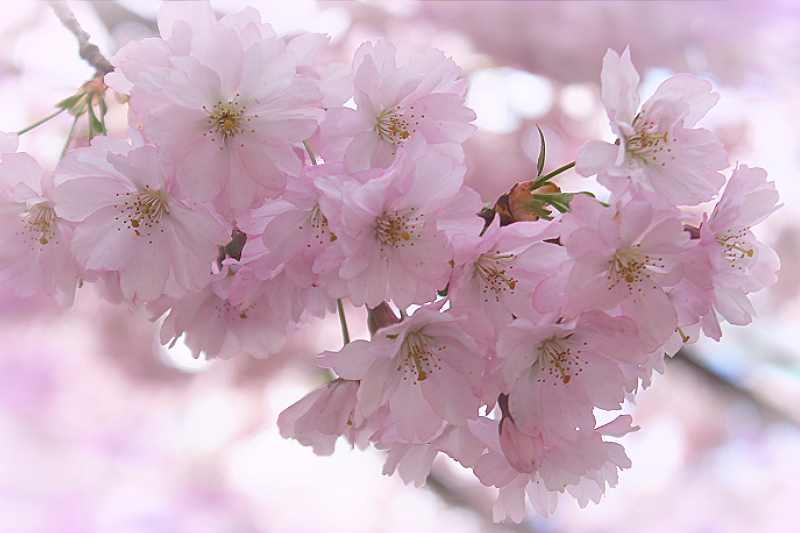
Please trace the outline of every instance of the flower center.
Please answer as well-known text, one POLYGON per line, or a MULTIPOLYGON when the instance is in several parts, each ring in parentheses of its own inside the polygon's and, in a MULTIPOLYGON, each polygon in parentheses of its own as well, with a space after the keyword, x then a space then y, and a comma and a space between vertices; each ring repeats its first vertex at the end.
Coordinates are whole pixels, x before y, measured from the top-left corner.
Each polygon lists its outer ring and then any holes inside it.
POLYGON ((484 296, 484 302, 488 302, 491 295, 493 295, 496 301, 500 302, 500 296, 508 292, 513 295, 518 281, 510 274, 510 270, 514 268, 511 263, 516 258, 516 254, 502 254, 499 250, 492 253, 482 254, 474 264, 474 268, 475 276, 480 278, 482 286, 482 292, 484 296))
POLYGON ((748 258, 752 258, 754 254, 754 249, 747 244, 747 235, 749 228, 743 228, 738 230, 728 230, 724 232, 715 234, 715 240, 722 248, 723 257, 727 260, 732 268, 743 269, 742 263, 747 261, 748 258))
MULTIPOLYGON (((670 132, 658 133, 658 124, 650 120, 643 119, 644 109, 635 118, 632 125, 635 132, 633 135, 625 139, 626 150, 633 155, 638 156, 646 162, 653 162, 658 163, 662 166, 666 166, 666 162, 662 160, 666 154, 661 153, 665 151, 670 154, 673 150, 667 145, 673 140, 670 136, 670 132)), ((674 160, 674 155, 670 157, 674 160)))
POLYGON ((412 207, 408 215, 392 212, 385 213, 376 219, 376 233, 382 252, 385 246, 398 247, 402 247, 407 244, 413 246, 412 238, 419 238, 422 224, 422 215, 418 215, 414 216, 413 211, 416 209, 412 207))
POLYGON ((538 378, 538 382, 543 383, 550 377, 555 377, 554 386, 560 381, 564 384, 568 384, 572 378, 578 376, 583 370, 582 366, 586 363, 579 357, 580 350, 573 351, 571 347, 565 347, 563 343, 567 338, 561 338, 555 337, 542 341, 538 348, 539 356, 538 361, 539 367, 543 375, 538 378))
MULTIPOLYGON (((253 117, 257 118, 258 114, 251 117, 245 116, 247 105, 242 105, 233 99, 226 102, 219 101, 210 108, 210 109, 203 105, 203 109, 209 114, 207 121, 209 127, 208 131, 203 133, 204 137, 210 137, 213 142, 220 140, 225 141, 232 138, 237 134, 245 132, 247 128, 247 124, 253 117)), ((220 150, 224 150, 224 141, 220 148, 220 150)), ((237 92, 236 97, 240 96, 237 92)), ((256 131, 251 129, 252 132, 256 131)))
MULTIPOLYGON (((297 227, 302 230, 307 226, 311 228, 312 235, 312 240, 317 242, 319 245, 337 240, 337 236, 331 232, 328 226, 328 221, 318 205, 314 205, 304 223, 297 227)), ((306 247, 311 247, 313 242, 308 242, 306 247)))
MULTIPOLYGON (((649 280, 652 283, 651 273, 653 269, 664 269, 664 266, 661 258, 639 253, 639 252, 633 249, 616 252, 610 262, 610 268, 607 277, 610 283, 609 291, 619 285, 627 285, 631 294, 638 292, 633 286, 649 280)), ((653 283, 653 288, 657 288, 657 284, 653 283)))
MULTIPOLYGON (((429 346, 422 334, 418 332, 410 332, 405 337, 403 341, 398 354, 401 359, 396 369, 398 371, 403 371, 403 380, 408 380, 410 375, 413 384, 426 380, 434 370, 441 369, 439 359, 434 352, 429 346)), ((445 346, 440 346, 437 351, 445 350, 445 346)))
MULTIPOLYGON (((394 147, 401 146, 410 135, 416 132, 415 126, 419 124, 418 117, 415 115, 413 106, 410 107, 408 116, 404 114, 401 106, 381 112, 376 118, 376 123, 373 130, 377 132, 380 138, 394 147)), ((421 114, 419 118, 425 118, 421 114)))
POLYGON ((119 230, 124 227, 132 230, 137 237, 145 236, 150 237, 156 229, 163 233, 164 229, 159 226, 162 215, 169 215, 169 210, 165 200, 162 196, 162 190, 150 190, 150 185, 145 185, 145 189, 137 192, 116 193, 121 198, 123 203, 114 204, 114 208, 120 210, 120 215, 115 218, 123 221, 119 230))
POLYGON ((29 239, 37 242, 41 245, 45 245, 54 240, 56 236, 57 227, 56 222, 56 215, 52 206, 45 202, 36 204, 28 210, 23 219, 24 233, 33 235, 29 239))

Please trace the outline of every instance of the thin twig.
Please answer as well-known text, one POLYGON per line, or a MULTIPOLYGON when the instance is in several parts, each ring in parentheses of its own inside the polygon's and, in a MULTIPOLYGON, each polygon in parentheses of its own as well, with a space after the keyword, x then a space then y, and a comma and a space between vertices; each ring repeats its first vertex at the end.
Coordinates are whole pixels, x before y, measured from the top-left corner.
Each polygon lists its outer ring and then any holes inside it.
POLYGON ((714 370, 692 354, 689 349, 683 348, 671 358, 667 358, 668 362, 675 361, 685 365, 696 373, 701 376, 720 389, 725 391, 738 398, 746 401, 755 407, 765 420, 786 422, 800 429, 800 420, 789 411, 782 409, 759 397, 751 390, 732 381, 714 370))
POLYGON ((49 4, 63 25, 73 33, 79 42, 79 47, 80 57, 89 63, 96 71, 96 75, 101 77, 115 69, 106 57, 102 54, 97 46, 89 42, 90 36, 87 32, 83 30, 72 11, 64 0, 49 0, 49 4))

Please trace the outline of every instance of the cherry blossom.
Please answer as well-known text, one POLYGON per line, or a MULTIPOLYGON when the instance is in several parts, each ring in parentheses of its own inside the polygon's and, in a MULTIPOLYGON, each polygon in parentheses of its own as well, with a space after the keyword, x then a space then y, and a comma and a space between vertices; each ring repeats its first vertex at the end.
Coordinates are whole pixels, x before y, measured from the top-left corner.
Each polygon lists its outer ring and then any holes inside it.
POLYGON ((534 317, 533 294, 539 282, 556 271, 560 263, 566 259, 564 248, 544 240, 558 238, 557 227, 544 221, 515 223, 508 226, 500 226, 500 221, 497 217, 483 235, 461 234, 452 239, 455 248, 454 261, 456 266, 451 279, 448 297, 453 307, 470 308, 472 313, 480 308, 497 329, 517 317, 534 317))
MULTIPOLYGON (((175 165, 175 180, 183 194, 198 202, 213 201, 225 215, 238 215, 267 196, 274 197, 280 194, 285 186, 287 174, 297 176, 303 163, 292 147, 313 135, 322 116, 322 95, 314 78, 299 74, 298 56, 265 25, 259 25, 246 13, 242 21, 221 20, 207 28, 192 28, 191 39, 178 54, 159 50, 159 63, 166 66, 137 72, 138 61, 122 72, 131 72, 136 90, 131 89, 131 111, 142 120, 146 138, 157 145, 164 162, 175 165)), ((149 51, 158 48, 155 44, 147 47, 148 57, 157 53, 149 51)), ((296 45, 295 49, 305 51, 308 46, 296 45)))
MULTIPOLYGON (((328 180, 325 195, 320 198, 320 207, 326 215, 330 229, 337 237, 338 249, 325 253, 337 255, 318 265, 317 271, 334 268, 338 264, 330 259, 342 259, 337 273, 346 283, 349 297, 354 304, 375 307, 385 300, 392 300, 401 308, 426 302, 435 291, 446 287, 451 268, 452 248, 447 233, 437 225, 439 217, 446 217, 453 201, 462 189, 463 167, 454 165, 451 159, 437 154, 430 154, 414 159, 406 153, 378 177, 361 182, 358 175, 352 179, 328 180)), ((466 223, 467 227, 478 218, 474 215, 481 207, 476 202, 466 223)), ((459 213, 478 198, 471 196, 461 203, 459 213)), ((373 172, 366 171, 371 178, 373 172)))
MULTIPOLYGON (((26 153, 4 153, 0 165, 0 182, 2 189, 0 196, 0 280, 10 285, 18 296, 27 297, 39 293, 56 297, 62 305, 67 306, 72 304, 80 271, 71 251, 73 225, 57 214, 53 194, 54 187, 52 174, 45 173, 33 157, 26 153)), ((12 136, 12 144, 1 148, 12 150, 16 149, 16 136, 12 136)))
MULTIPOLYGON (((340 435, 354 433, 361 424, 354 423, 354 411, 359 382, 337 379, 319 387, 294 404, 283 411, 278 418, 278 425, 283 438, 294 438, 303 445, 311 446, 317 455, 331 455, 334 450, 334 444, 340 435)), ((357 439, 350 438, 352 443, 357 439)))
POLYGON ((469 336, 465 327, 466 317, 439 311, 440 305, 428 304, 401 322, 378 330, 372 341, 355 340, 338 352, 325 352, 319 357, 320 364, 332 369, 341 379, 360 380, 357 409, 362 416, 369 417, 382 406, 388 406, 399 437, 406 442, 427 442, 441 431, 445 422, 463 426, 468 420, 477 418, 480 401, 480 382, 485 366, 484 353, 486 349, 469 336))
POLYGON ((475 113, 464 105, 465 79, 459 79, 460 68, 440 51, 430 50, 398 68, 395 60, 396 48, 388 41, 382 39, 374 43, 366 42, 357 50, 353 61, 355 110, 344 108, 330 111, 323 126, 322 140, 327 147, 322 156, 327 160, 344 160, 350 171, 389 166, 400 149, 404 147, 410 138, 420 137, 435 150, 445 151, 459 161, 464 159, 460 146, 476 129, 470 122, 475 119, 475 113))
MULTIPOLYGON (((779 257, 772 249, 760 242, 752 232, 751 227, 763 221, 778 208, 778 195, 773 183, 767 181, 767 173, 762 169, 740 165, 733 173, 720 200, 700 227, 700 241, 711 262, 711 277, 713 281, 713 300, 716 311, 730 323, 741 325, 750 323, 755 312, 747 296, 750 292, 756 292, 777 281, 776 273, 780 265, 779 257)), ((710 322, 705 324, 715 331, 710 322)), ((718 339, 718 334, 707 333, 718 339)))
POLYGON ((117 271, 124 298, 145 301, 155 300, 167 291, 176 297, 182 292, 200 290, 209 283, 212 264, 218 253, 218 247, 229 242, 229 233, 210 212, 199 206, 184 204, 168 192, 156 149, 150 145, 133 148, 123 141, 112 139, 98 139, 91 147, 74 151, 60 165, 57 175, 60 182, 54 193, 59 215, 77 224, 72 244, 74 255, 89 271, 117 271))
POLYGON ((594 409, 618 410, 625 398, 625 393, 633 391, 637 384, 638 366, 647 362, 645 346, 633 321, 626 317, 611 317, 599 311, 582 314, 577 321, 559 322, 544 316, 537 324, 520 318, 501 331, 496 350, 498 358, 494 372, 501 373, 502 388, 508 395, 508 415, 512 417, 515 425, 530 436, 540 435, 548 442, 555 438, 574 439, 578 430, 589 430, 595 427, 594 409))
POLYGON ((718 100, 719 94, 711 92, 711 83, 687 74, 675 75, 662 83, 651 98, 646 101, 640 111, 637 90, 639 77, 630 59, 630 51, 626 48, 621 57, 610 49, 603 60, 602 79, 602 97, 614 134, 619 138, 614 145, 601 141, 591 141, 579 152, 576 162, 577 171, 586 177, 597 173, 598 181, 614 191, 621 190, 630 180, 638 187, 658 193, 678 205, 694 205, 711 199, 726 181, 718 171, 728 167, 728 159, 722 145, 710 131, 694 126, 718 100))
POLYGON ((597 502, 605 491, 606 486, 614 487, 618 480, 617 474, 620 469, 630 468, 631 463, 620 444, 603 440, 603 436, 621 436, 633 430, 630 416, 622 415, 610 423, 589 431, 580 431, 576 440, 556 440, 542 447, 534 446, 541 458, 539 465, 533 472, 521 472, 514 468, 505 457, 498 433, 481 432, 487 450, 474 465, 473 472, 484 485, 498 487, 499 493, 493 512, 495 521, 501 521, 507 518, 519 523, 526 515, 526 496, 536 512, 544 516, 549 516, 557 509, 559 493, 569 492, 583 508, 589 500, 597 502))
POLYGON ((246 354, 262 358, 279 351, 284 346, 288 327, 275 317, 267 299, 253 297, 249 303, 232 304, 230 297, 231 278, 226 269, 214 278, 201 292, 188 294, 177 300, 163 297, 147 306, 155 317, 166 314, 161 325, 161 344, 174 344, 180 337, 196 359, 202 353, 207 358, 229 359, 240 354, 246 354))
POLYGON ((563 215, 561 241, 574 262, 565 289, 570 299, 565 312, 569 317, 591 308, 610 310, 620 306, 623 313, 636 321, 651 349, 660 345, 674 332, 677 325, 677 315, 665 292, 665 288, 675 285, 680 279, 682 253, 689 249, 690 235, 682 229, 683 214, 658 196, 643 191, 628 200, 621 200, 610 207, 605 207, 588 196, 577 196, 571 203, 571 212, 563 215))

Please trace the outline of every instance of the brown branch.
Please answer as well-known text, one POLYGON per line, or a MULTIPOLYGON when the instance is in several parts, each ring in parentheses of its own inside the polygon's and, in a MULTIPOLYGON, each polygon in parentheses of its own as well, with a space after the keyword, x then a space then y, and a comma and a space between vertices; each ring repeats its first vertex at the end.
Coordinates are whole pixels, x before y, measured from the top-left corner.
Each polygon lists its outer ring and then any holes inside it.
POLYGON ((83 30, 72 11, 64 0, 49 0, 49 4, 63 25, 73 33, 79 42, 79 49, 80 57, 89 63, 96 71, 96 76, 101 77, 114 70, 113 66, 101 52, 97 46, 89 42, 90 36, 87 32, 83 30))
POLYGON ((790 424, 796 428, 800 428, 800 419, 790 411, 782 409, 758 396, 751 390, 728 379, 708 366, 700 359, 692 354, 690 349, 684 347, 671 358, 666 359, 668 363, 675 362, 686 366, 715 386, 718 390, 727 392, 736 398, 744 400, 754 406, 766 421, 778 421, 790 424))

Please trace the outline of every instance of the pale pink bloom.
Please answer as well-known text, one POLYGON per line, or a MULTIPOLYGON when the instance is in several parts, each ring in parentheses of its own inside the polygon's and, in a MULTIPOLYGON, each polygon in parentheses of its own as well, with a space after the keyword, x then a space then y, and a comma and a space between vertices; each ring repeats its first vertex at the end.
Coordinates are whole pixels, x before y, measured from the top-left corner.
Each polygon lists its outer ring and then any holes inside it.
MULTIPOLYGON (((776 205, 779 198, 773 182, 767 181, 767 174, 762 168, 751 168, 741 164, 733 173, 719 201, 700 229, 700 242, 711 263, 711 277, 713 281, 713 300, 716 311, 730 323, 741 325, 750 323, 755 312, 746 294, 758 291, 774 283, 777 279, 776 273, 780 265, 779 257, 770 247, 760 242, 751 231, 751 227, 761 222, 781 206, 776 205)), ((707 323, 705 328, 714 331, 713 323, 707 323)), ((719 337, 707 332, 713 337, 719 337)))
MULTIPOLYGON (((540 468, 544 454, 544 440, 541 434, 529 435, 519 430, 510 413, 504 413, 499 426, 499 438, 500 446, 507 461, 517 472, 532 474, 540 468)), ((501 398, 508 398, 504 394, 501 398)))
MULTIPOLYGON (((58 215, 77 224, 72 244, 74 255, 88 271, 119 271, 120 288, 126 299, 150 302, 160 297, 170 285, 182 292, 198 291, 209 283, 212 265, 218 253, 218 247, 229 243, 229 232, 204 207, 183 203, 168 192, 156 150, 152 145, 133 148, 122 140, 97 138, 91 147, 74 151, 62 161, 57 171, 60 182, 54 193, 58 215)), ((174 297, 180 294, 170 291, 174 297)))
MULTIPOLYGON (((624 415, 605 425, 588 431, 581 431, 575 440, 558 440, 545 445, 541 451, 541 462, 539 468, 532 472, 519 472, 506 460, 497 436, 485 440, 489 450, 476 463, 472 471, 484 485, 499 487, 498 498, 493 510, 494 521, 499 522, 507 518, 520 523, 526 516, 526 497, 536 512, 546 517, 554 512, 558 503, 557 493, 569 492, 583 508, 590 501, 598 502, 607 487, 616 486, 618 470, 631 467, 631 463, 620 444, 602 440, 604 435, 617 437, 634 430, 630 425, 632 417, 624 415)), ((484 433, 484 438, 490 435, 484 433)))
POLYGON ((508 325, 501 333, 496 347, 497 359, 493 372, 501 373, 502 391, 508 394, 508 414, 518 429, 531 436, 541 435, 546 443, 558 438, 575 439, 579 430, 587 431, 595 427, 594 409, 619 410, 626 394, 635 390, 640 365, 647 361, 647 354, 635 323, 627 317, 611 317, 599 311, 591 311, 581 315, 578 320, 558 322, 544 318, 537 324, 521 318, 508 325))
POLYGON ((197 293, 188 294, 177 300, 164 297, 148 306, 155 317, 169 311, 163 321, 160 335, 162 344, 174 343, 181 337, 196 359, 203 352, 207 358, 229 359, 243 353, 262 358, 282 350, 286 339, 287 325, 276 320, 273 309, 263 297, 257 297, 247 304, 233 304, 229 297, 231 280, 225 267, 206 288, 197 293))
POLYGON ((433 461, 441 451, 466 466, 472 466, 486 449, 484 443, 474 436, 469 427, 478 421, 469 420, 466 426, 445 425, 440 433, 429 443, 409 443, 400 438, 396 431, 396 425, 393 424, 376 432, 372 439, 376 448, 387 451, 387 458, 382 471, 383 475, 392 475, 396 471, 400 476, 404 483, 419 487, 425 484, 430 473, 433 461))
MULTIPOLYGON (((337 236, 337 248, 323 254, 315 268, 317 272, 338 268, 338 276, 346 282, 350 300, 356 305, 375 307, 383 301, 392 300, 400 308, 429 301, 435 297, 435 291, 446 286, 451 269, 452 249, 447 233, 439 227, 439 217, 447 218, 452 204, 462 190, 463 167, 454 165, 450 158, 432 154, 413 159, 405 154, 378 177, 361 182, 355 177, 351 179, 328 180, 324 196, 320 197, 320 205, 328 220, 330 230, 337 236), (332 259, 325 254, 336 254, 332 259)), ((471 214, 468 224, 479 218, 471 214)))
MULTIPOLYGON (((336 379, 313 390, 300 400, 281 412, 276 423, 283 438, 293 438, 305 446, 311 446, 316 455, 329 455, 333 453, 336 440, 344 434, 352 434, 360 429, 363 424, 356 420, 354 411, 359 383, 355 381, 336 379)), ((357 439, 349 438, 351 443, 357 439)))
POLYGON ((268 199, 260 208, 253 210, 250 218, 259 220, 261 238, 265 247, 271 251, 271 263, 275 265, 292 262, 295 269, 307 271, 310 276, 314 261, 326 247, 335 245, 338 237, 330 230, 328 220, 320 205, 321 192, 317 185, 316 177, 330 177, 333 183, 344 179, 345 172, 341 163, 334 163, 304 167, 302 175, 288 183, 286 189, 279 199, 268 199))
POLYGON ((630 59, 630 51, 626 48, 621 57, 610 49, 604 57, 601 78, 602 99, 607 111, 613 132, 619 138, 615 144, 592 140, 580 150, 576 160, 576 171, 585 176, 598 174, 598 180, 613 191, 620 191, 631 180, 637 187, 658 193, 678 205, 694 205, 711 199, 725 182, 724 176, 718 172, 729 165, 727 156, 721 143, 710 131, 693 127, 719 99, 719 94, 711 91, 712 83, 687 74, 678 74, 663 82, 652 97, 646 101, 640 111, 637 90, 639 77, 630 59))
POLYGON ((664 290, 675 285, 682 277, 681 264, 682 254, 691 247, 689 233, 683 230, 683 214, 659 196, 642 191, 632 198, 618 200, 613 206, 605 207, 594 199, 583 195, 576 196, 571 203, 571 211, 561 218, 561 242, 574 262, 565 289, 569 302, 566 312, 567 316, 573 316, 583 310, 594 308, 610 311, 620 306, 621 312, 635 320, 650 348, 654 349, 672 335, 677 325, 677 315, 664 290))
POLYGON ((299 323, 311 316, 322 317, 336 309, 336 302, 315 281, 316 277, 311 271, 311 263, 304 262, 301 256, 288 263, 276 263, 272 260, 273 254, 268 251, 258 237, 248 238, 242 253, 241 260, 235 263, 231 260, 225 261, 236 265, 236 271, 232 278, 229 296, 230 301, 233 305, 246 307, 257 300, 268 305, 276 321, 287 323, 291 322, 299 323))
POLYGON ((470 122, 475 119, 475 113, 464 105, 465 79, 460 79, 461 70, 439 50, 429 50, 398 69, 395 61, 396 49, 391 43, 382 39, 376 43, 366 42, 357 50, 353 61, 355 109, 342 108, 329 111, 322 129, 322 141, 326 148, 322 155, 328 161, 344 159, 350 171, 389 166, 398 152, 411 138, 420 137, 433 149, 442 151, 461 161, 464 154, 460 146, 476 129, 470 122))
MULTIPOLYGON (((79 274, 78 265, 73 256, 71 248, 73 225, 57 214, 53 197, 53 174, 45 173, 33 157, 25 153, 4 153, 0 167, 0 253, 0 280, 9 284, 16 296, 27 297, 42 293, 57 299, 61 305, 68 306, 73 302, 79 274)), ((0 140, 4 145, 0 150, 15 149, 16 135, 0 140)))
POLYGON ((444 424, 465 425, 469 419, 477 419, 480 403, 480 386, 485 364, 484 356, 485 348, 474 341, 468 332, 467 317, 439 311, 440 304, 421 307, 402 322, 379 329, 371 341, 357 340, 347 345, 338 352, 324 352, 320 357, 320 364, 331 369, 341 378, 360 381, 357 410, 364 417, 370 417, 383 406, 388 406, 398 436, 402 441, 412 443, 427 443, 443 430, 444 424))
POLYGON ((157 67, 148 68, 131 52, 117 61, 121 65, 130 60, 132 65, 122 67, 123 73, 130 73, 132 83, 130 104, 132 113, 143 121, 145 137, 157 145, 165 162, 175 165, 175 179, 182 193, 199 202, 214 201, 218 209, 226 215, 238 215, 267 196, 275 197, 283 191, 287 175, 299 175, 303 162, 294 148, 313 134, 323 114, 321 107, 322 95, 317 86, 319 78, 312 67, 299 65, 296 51, 311 59, 319 45, 301 42, 292 47, 277 38, 269 27, 256 22, 257 13, 250 9, 243 14, 197 29, 179 20, 174 24, 172 38, 165 44, 144 45, 138 50, 144 59, 155 58, 157 67))
POLYGON ((558 238, 558 226, 543 220, 534 222, 523 221, 501 227, 497 217, 482 236, 475 234, 460 234, 453 239, 455 268, 451 278, 448 297, 453 307, 470 308, 470 312, 482 312, 497 329, 517 317, 534 318, 533 295, 538 284, 546 277, 555 273, 566 258, 564 248, 543 240, 558 238))

